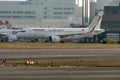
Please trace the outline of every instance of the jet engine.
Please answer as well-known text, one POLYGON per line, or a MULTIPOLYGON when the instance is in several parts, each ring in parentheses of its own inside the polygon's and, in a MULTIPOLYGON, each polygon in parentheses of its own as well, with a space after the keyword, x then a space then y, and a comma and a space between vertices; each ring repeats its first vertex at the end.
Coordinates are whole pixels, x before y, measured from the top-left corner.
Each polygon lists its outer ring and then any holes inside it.
POLYGON ((55 42, 56 43, 61 41, 59 40, 61 40, 59 36, 49 36, 49 42, 55 42))
POLYGON ((16 35, 12 35, 8 36, 8 41, 17 41, 18 39, 16 35))

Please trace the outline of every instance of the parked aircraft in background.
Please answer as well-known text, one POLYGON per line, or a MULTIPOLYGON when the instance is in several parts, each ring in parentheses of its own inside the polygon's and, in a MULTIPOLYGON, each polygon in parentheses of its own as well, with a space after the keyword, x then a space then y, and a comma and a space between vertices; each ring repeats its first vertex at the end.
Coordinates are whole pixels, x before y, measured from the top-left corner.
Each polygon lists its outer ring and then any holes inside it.
POLYGON ((10 25, 9 21, 5 20, 0 20, 0 29, 6 28, 10 25))
POLYGON ((0 29, 0 42, 13 41, 17 41, 18 40, 17 35, 17 34, 19 30, 6 29, 0 29))
POLYGON ((84 28, 25 28, 18 32, 17 37, 22 38, 37 38, 35 39, 42 38, 46 38, 50 41, 48 42, 59 42, 63 39, 68 38, 66 39, 71 38, 80 38, 87 37, 99 34, 105 31, 104 29, 100 29, 101 21, 103 16, 103 12, 99 12, 94 18, 88 27, 84 28))
POLYGON ((17 37, 15 33, 17 31, 14 31, 8 28, 11 27, 9 21, 7 20, 0 20, 0 42, 5 42, 9 40, 9 41, 13 40, 17 40, 17 37))

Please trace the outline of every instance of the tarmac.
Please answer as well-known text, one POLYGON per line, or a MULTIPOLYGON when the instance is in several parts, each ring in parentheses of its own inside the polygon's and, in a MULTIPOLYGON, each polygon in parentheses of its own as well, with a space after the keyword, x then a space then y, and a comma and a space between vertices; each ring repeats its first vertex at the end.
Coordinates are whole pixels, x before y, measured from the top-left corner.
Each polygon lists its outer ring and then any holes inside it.
POLYGON ((103 68, 97 67, 0 67, 0 80, 68 80, 66 79, 73 80, 120 80, 120 68, 118 67, 110 68, 112 67, 107 68, 109 67, 101 67, 103 68))
MULTIPOLYGON (((72 67, 68 66, 62 67, 30 67, 32 66, 27 67, 23 66, 24 67, 14 67, 8 66, 10 67, 2 66, 1 64, 0 69, 0 80, 68 80, 66 79, 73 80, 110 80, 120 80, 120 67, 72 67)), ((52 60, 50 59, 57 61, 63 61, 67 60, 71 61, 81 59, 90 61, 90 60, 94 61, 99 60, 120 60, 120 49, 71 49, 46 49, 48 50, 42 49, 35 49, 31 50, 27 49, 22 49, 24 50, 0 50, 0 57, 1 59, 6 58, 7 61, 21 61, 30 60, 47 61, 52 60)))
POLYGON ((9 61, 23 61, 28 60, 43 61, 55 60, 56 61, 66 61, 66 60, 70 61, 77 60, 81 60, 81 59, 90 61, 103 60, 120 60, 120 49, 31 49, 33 50, 27 49, 21 49, 19 50, 0 50, 0 57, 1 59, 6 58, 8 62, 9 61))

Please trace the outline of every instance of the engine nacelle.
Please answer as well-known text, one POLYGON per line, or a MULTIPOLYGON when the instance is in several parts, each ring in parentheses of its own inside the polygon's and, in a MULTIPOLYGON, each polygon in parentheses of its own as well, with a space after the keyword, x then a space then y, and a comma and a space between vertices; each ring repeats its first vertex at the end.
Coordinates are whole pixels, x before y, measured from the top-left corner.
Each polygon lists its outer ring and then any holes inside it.
POLYGON ((8 41, 17 41, 18 39, 16 35, 12 35, 8 36, 8 41))
POLYGON ((49 42, 57 42, 55 43, 60 42, 60 40, 61 40, 59 36, 49 36, 49 42))

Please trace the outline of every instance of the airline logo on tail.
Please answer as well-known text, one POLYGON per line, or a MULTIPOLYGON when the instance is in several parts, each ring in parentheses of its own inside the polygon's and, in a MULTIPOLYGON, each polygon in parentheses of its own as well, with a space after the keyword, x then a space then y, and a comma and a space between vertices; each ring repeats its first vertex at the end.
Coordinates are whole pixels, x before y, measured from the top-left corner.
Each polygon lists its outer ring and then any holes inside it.
POLYGON ((0 20, 0 26, 3 25, 7 25, 9 22, 10 21, 4 20, 0 20))
POLYGON ((103 14, 103 12, 99 12, 92 21, 90 25, 88 27, 88 32, 90 33, 94 31, 96 27, 97 28, 100 28, 101 23, 103 14))
POLYGON ((8 26, 7 25, 9 24, 9 21, 5 20, 0 20, 0 28, 4 28, 8 26))

